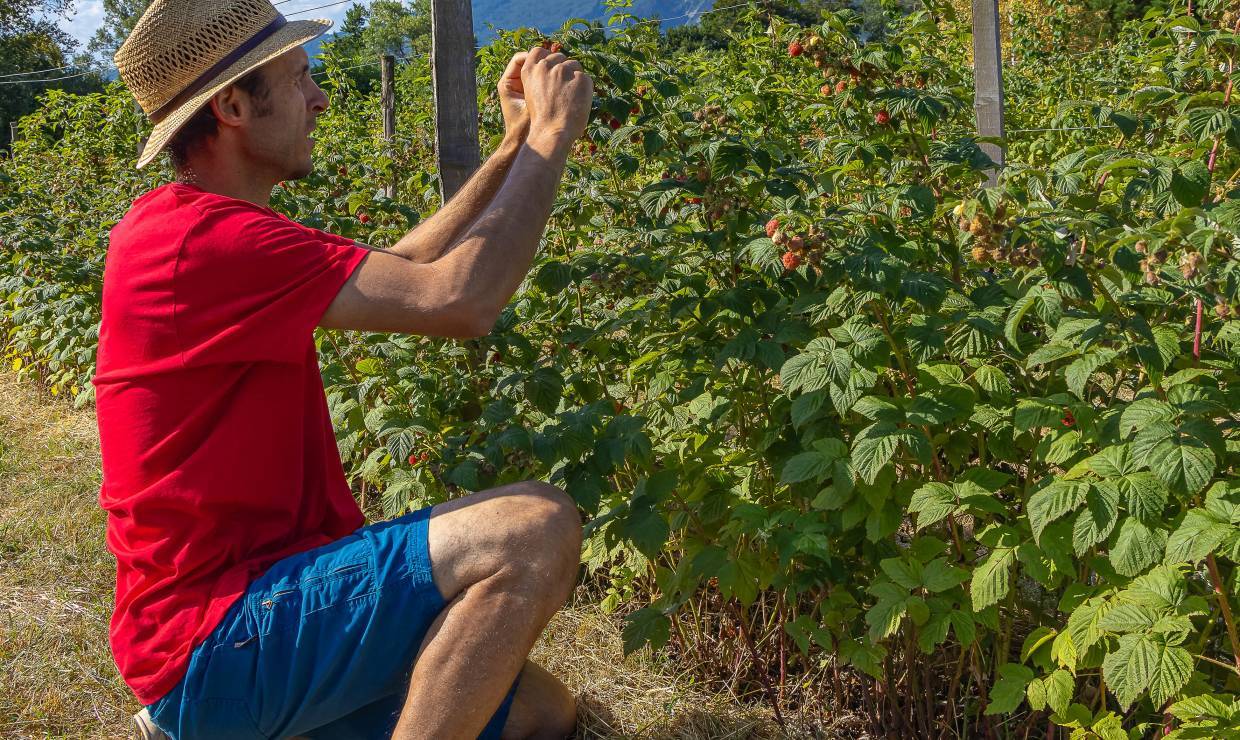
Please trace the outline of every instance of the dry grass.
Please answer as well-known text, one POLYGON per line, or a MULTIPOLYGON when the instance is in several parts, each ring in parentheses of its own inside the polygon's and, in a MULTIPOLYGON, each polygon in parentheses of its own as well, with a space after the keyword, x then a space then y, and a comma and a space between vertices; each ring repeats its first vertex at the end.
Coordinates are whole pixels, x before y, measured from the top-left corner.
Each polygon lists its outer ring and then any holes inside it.
MULTIPOLYGON (((128 718, 141 707, 119 676, 108 648, 107 629, 114 596, 115 562, 103 543, 107 517, 97 504, 100 470, 97 429, 92 411, 79 412, 0 371, 0 584, 0 734, 0 738, 129 738, 128 718)), ((767 738, 780 736, 768 713, 696 686, 691 677, 674 675, 644 652, 623 658, 617 622, 585 604, 563 610, 535 647, 534 658, 561 678, 581 698, 581 738, 767 738)))

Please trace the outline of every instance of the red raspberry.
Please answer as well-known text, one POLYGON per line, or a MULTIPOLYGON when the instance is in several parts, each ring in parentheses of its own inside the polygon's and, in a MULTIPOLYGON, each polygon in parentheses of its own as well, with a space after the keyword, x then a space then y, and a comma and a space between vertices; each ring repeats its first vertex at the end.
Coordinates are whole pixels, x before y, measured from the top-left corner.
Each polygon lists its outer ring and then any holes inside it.
POLYGON ((820 93, 824 96, 828 97, 832 95, 834 88, 829 82, 825 84, 820 87, 820 93))
POLYGON ((786 270, 791 271, 796 270, 801 264, 801 260, 800 256, 793 252, 789 251, 783 255, 782 260, 784 266, 786 270))
POLYGON ((597 145, 593 143, 590 143, 589 148, 589 152, 594 155, 597 151, 597 145))
POLYGON ((562 44, 558 42, 554 42, 550 44, 549 49, 552 53, 560 53, 563 48, 562 44))
POLYGON ((775 233, 779 228, 779 223, 778 219, 773 218, 767 223, 766 228, 766 233, 769 238, 773 238, 775 233))
POLYGON ((702 203, 702 198, 698 197, 693 197, 688 199, 689 204, 698 205, 702 203))
POLYGON ((803 49, 802 45, 798 42, 795 41, 790 44, 788 48, 788 52, 791 57, 798 57, 803 53, 803 49))
POLYGON ((496 351, 491 354, 490 359, 491 363, 497 363, 503 360, 503 355, 498 351, 496 351))
POLYGON ((875 115, 875 120, 878 125, 887 125, 890 121, 890 114, 885 110, 881 110, 875 115))
POLYGON ((835 87, 835 93, 840 94, 844 93, 848 88, 848 81, 840 80, 835 87))
POLYGON ((358 214, 358 220, 363 224, 368 224, 371 220, 368 214, 363 212, 358 214))
POLYGON ((616 130, 620 128, 621 124, 619 120, 613 118, 608 121, 608 125, 609 125, 611 129, 616 130))
POLYGON ((1076 423, 1074 416, 1070 410, 1066 409, 1065 408, 1064 415, 1061 419, 1062 425, 1066 427, 1073 427, 1076 423))

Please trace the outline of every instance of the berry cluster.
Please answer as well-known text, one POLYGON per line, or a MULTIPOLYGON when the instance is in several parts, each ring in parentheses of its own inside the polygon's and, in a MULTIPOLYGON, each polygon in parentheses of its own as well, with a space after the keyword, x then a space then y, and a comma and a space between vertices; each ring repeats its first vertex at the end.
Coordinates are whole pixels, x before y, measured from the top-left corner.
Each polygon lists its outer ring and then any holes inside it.
POLYGON ((727 122, 727 116, 722 107, 715 104, 711 104, 695 112, 693 116, 695 121, 699 123, 702 131, 708 131, 714 128, 722 128, 727 122))
POLYGON ((798 268, 808 259, 810 263, 816 266, 820 266, 820 251, 825 241, 825 237, 812 229, 805 237, 792 233, 781 227, 778 218, 773 218, 766 224, 766 233, 775 245, 779 247, 787 247, 781 259, 786 270, 792 271, 798 268))
POLYGON ((1139 241, 1135 246, 1135 250, 1146 257, 1140 261, 1140 266, 1144 274, 1144 280, 1147 285, 1156 286, 1160 284, 1161 280, 1158 274, 1157 270, 1166 260, 1168 256, 1167 250, 1161 248, 1153 253, 1149 252, 1148 244, 1144 241, 1139 241))
POLYGON ((1007 228, 1005 205, 999 204, 995 209, 993 218, 980 210, 970 220, 967 216, 965 207, 963 203, 956 207, 954 213, 958 219, 958 226, 963 231, 967 231, 974 237, 974 245, 971 252, 973 260, 979 263, 996 262, 1007 262, 1015 266, 1034 263, 1041 257, 1040 250, 1036 247, 1024 247, 1014 250, 1008 249, 1004 242, 1003 236, 1007 228))

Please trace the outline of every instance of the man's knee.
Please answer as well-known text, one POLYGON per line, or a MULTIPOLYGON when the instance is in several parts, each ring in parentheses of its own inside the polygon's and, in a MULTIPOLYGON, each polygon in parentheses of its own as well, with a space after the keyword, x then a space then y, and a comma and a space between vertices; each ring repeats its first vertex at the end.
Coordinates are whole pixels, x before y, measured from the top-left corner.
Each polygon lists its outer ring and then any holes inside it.
POLYGON ((565 598, 575 583, 580 559, 582 540, 582 522, 575 503, 564 491, 552 485, 537 481, 529 481, 517 485, 508 504, 513 517, 524 523, 508 542, 508 555, 516 562, 530 564, 530 575, 565 589, 565 598))

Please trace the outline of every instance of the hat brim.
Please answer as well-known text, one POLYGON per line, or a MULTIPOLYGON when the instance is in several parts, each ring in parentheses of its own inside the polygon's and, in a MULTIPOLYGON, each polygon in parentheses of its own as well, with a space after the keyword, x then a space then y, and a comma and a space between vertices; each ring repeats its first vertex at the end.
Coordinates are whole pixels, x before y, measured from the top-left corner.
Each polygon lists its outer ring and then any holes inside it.
POLYGON ((334 24, 330 19, 308 19, 289 22, 278 31, 221 73, 213 82, 183 104, 155 126, 137 163, 137 168, 141 169, 154 160, 178 131, 204 107, 214 95, 250 72, 285 53, 325 34, 334 24))

